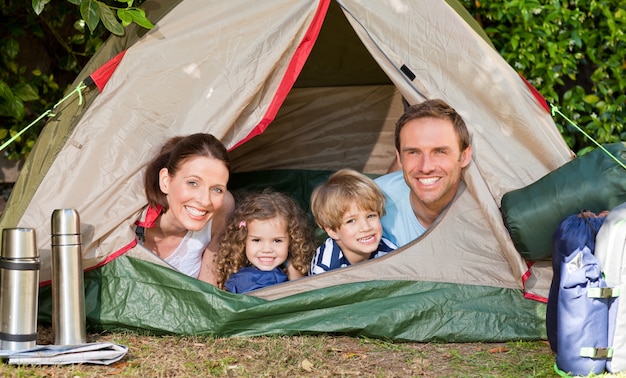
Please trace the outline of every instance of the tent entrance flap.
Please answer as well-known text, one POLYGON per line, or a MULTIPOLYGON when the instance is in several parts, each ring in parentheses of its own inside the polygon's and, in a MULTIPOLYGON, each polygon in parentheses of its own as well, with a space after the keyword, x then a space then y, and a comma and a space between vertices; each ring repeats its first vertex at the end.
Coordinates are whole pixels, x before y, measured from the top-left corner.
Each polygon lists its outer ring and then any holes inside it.
MULTIPOLYGON (((324 332, 381 338, 402 341, 467 342, 485 341, 534 340, 545 338, 545 304, 524 299, 519 290, 477 286, 421 282, 393 281, 376 281, 346 284, 294 295, 278 300, 268 301, 255 297, 228 293, 164 267, 141 260, 123 256, 106 265, 86 273, 85 280, 87 317, 90 330, 142 330, 157 334, 182 334, 224 336, 288 335, 314 334, 324 332), (155 307, 155 300, 168 305, 155 307), (154 298, 147 303, 145 297, 154 298)), ((51 293, 47 285, 40 296, 40 322, 49 322, 51 318, 51 293)))

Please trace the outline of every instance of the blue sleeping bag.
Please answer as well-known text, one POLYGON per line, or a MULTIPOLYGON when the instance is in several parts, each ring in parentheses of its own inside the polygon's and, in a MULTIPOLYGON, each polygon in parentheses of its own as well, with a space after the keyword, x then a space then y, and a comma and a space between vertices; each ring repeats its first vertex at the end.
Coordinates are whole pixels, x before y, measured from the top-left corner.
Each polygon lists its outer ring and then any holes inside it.
POLYGON ((552 261, 554 274, 548 300, 546 319, 547 334, 551 347, 556 353, 556 366, 560 371, 575 375, 601 374, 605 371, 606 358, 610 357, 609 332, 609 307, 611 303, 611 290, 607 288, 600 265, 593 254, 595 246, 595 237, 605 218, 591 213, 582 213, 569 216, 559 224, 553 236, 553 252, 552 261))

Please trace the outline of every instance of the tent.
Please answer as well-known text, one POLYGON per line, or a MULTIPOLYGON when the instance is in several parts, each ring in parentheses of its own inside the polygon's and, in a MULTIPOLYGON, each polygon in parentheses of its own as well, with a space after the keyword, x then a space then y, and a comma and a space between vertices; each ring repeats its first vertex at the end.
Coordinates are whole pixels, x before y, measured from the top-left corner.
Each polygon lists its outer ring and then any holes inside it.
POLYGON ((573 159, 540 96, 499 55, 471 16, 454 0, 266 0, 148 0, 141 5, 156 26, 153 30, 129 27, 125 37, 113 37, 104 44, 73 85, 96 83, 60 105, 40 136, 17 181, 0 222, 0 226, 35 228, 41 260, 40 322, 50 320, 50 217, 55 208, 73 208, 80 214, 88 327, 105 330, 134 329, 160 334, 245 335, 287 335, 326 332, 415 341, 495 341, 545 338, 545 301, 551 278, 550 261, 526 262, 516 250, 499 214, 502 195, 530 184, 573 159), (348 166, 373 176, 383 174, 394 158, 393 127, 405 103, 416 103, 428 98, 443 98, 462 114, 473 136, 474 155, 455 200, 432 228, 418 240, 383 258, 241 295, 227 293, 167 268, 134 242, 133 223, 146 203, 142 187, 142 169, 166 138, 203 131, 213 133, 229 147, 233 162, 232 189, 269 186, 288 192, 306 205, 310 190, 335 170, 348 166))

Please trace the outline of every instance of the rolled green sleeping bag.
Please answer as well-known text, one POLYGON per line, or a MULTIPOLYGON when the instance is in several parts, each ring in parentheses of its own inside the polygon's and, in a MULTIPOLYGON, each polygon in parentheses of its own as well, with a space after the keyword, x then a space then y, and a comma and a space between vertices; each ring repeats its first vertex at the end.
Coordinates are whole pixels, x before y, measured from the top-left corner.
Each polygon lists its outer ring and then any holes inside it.
MULTIPOLYGON (((584 210, 597 212, 610 209, 626 201, 626 170, 602 149, 598 148, 569 162, 546 175, 534 183, 520 189, 506 193, 502 198, 501 210, 505 224, 519 253, 527 260, 533 261, 552 258, 552 237, 557 227, 566 217, 584 210)), ((613 156, 626 165, 626 143, 619 142, 602 146, 613 156)))

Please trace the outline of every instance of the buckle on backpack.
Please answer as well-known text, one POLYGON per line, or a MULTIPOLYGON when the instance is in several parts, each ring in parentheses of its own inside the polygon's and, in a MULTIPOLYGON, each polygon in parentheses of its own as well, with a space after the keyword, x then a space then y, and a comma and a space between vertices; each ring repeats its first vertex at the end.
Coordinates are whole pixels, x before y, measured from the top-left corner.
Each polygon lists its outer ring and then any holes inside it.
POLYGON ((607 359, 612 358, 613 354, 613 348, 601 348, 583 347, 580 351, 580 356, 585 357, 597 359, 607 359))
POLYGON ((607 298, 616 297, 620 296, 621 291, 619 287, 612 288, 608 287, 596 287, 594 288, 589 288, 587 289, 589 298, 607 298))

